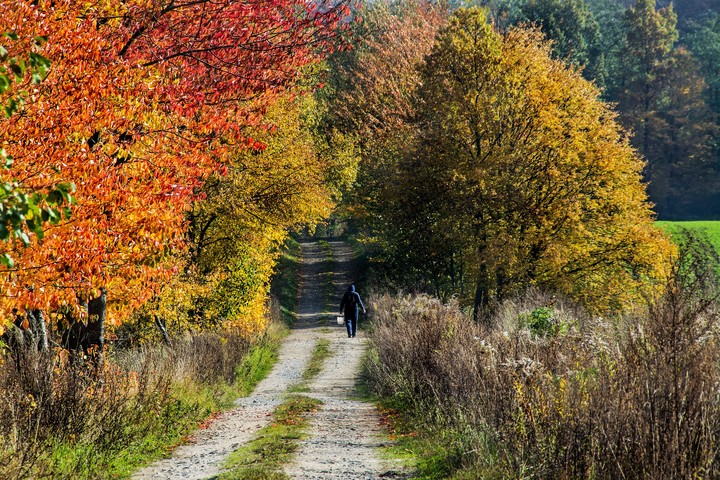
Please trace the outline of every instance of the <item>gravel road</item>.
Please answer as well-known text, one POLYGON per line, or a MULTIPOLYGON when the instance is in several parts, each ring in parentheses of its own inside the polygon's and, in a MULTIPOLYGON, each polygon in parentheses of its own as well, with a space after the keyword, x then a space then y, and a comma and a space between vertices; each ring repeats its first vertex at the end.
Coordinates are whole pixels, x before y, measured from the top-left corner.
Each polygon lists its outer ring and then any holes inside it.
MULTIPOLYGON (((312 417, 307 439, 303 440, 293 462, 286 467, 285 473, 292 478, 312 480, 317 479, 359 480, 380 478, 385 471, 377 453, 377 448, 382 441, 380 420, 373 406, 369 404, 353 400, 356 378, 361 358, 365 349, 365 337, 361 318, 356 338, 348 339, 344 326, 334 325, 327 337, 331 342, 332 357, 327 359, 320 374, 312 384, 308 395, 324 402, 322 408, 312 417)), ((334 263, 333 275, 334 293, 333 297, 338 303, 348 284, 352 282, 352 252, 344 242, 330 242, 333 251, 334 263)), ((327 313, 334 318, 338 306, 327 313)))
POLYGON ((397 474, 377 457, 377 448, 382 441, 378 415, 373 406, 352 399, 359 363, 364 350, 365 339, 361 322, 357 338, 348 339, 344 328, 329 320, 337 314, 335 305, 351 279, 352 265, 352 252, 346 243, 338 241, 330 242, 335 262, 327 262, 322 247, 316 242, 302 242, 303 262, 301 270, 301 293, 298 309, 298 320, 291 333, 283 342, 277 364, 250 396, 237 400, 236 407, 220 416, 206 429, 198 431, 187 444, 177 448, 170 458, 159 461, 137 472, 133 479, 194 480, 206 479, 220 473, 223 462, 231 452, 250 439, 269 422, 271 413, 281 402, 288 387, 298 382, 318 339, 324 337, 330 340, 333 354, 312 386, 309 395, 325 402, 322 408, 310 418, 311 427, 307 438, 302 441, 296 459, 286 467, 286 473, 293 479, 337 479, 352 480, 386 478, 407 478, 397 474), (326 311, 326 291, 322 280, 327 272, 333 272, 334 293, 332 310, 326 311))

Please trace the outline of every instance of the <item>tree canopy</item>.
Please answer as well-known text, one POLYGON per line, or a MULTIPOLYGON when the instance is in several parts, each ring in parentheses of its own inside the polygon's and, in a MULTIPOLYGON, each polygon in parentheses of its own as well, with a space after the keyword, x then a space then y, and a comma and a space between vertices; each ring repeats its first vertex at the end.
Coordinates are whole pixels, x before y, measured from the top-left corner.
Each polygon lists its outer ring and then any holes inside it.
POLYGON ((431 51, 418 70, 420 83, 414 92, 415 115, 409 121, 415 136, 405 139, 405 151, 378 208, 386 221, 382 236, 395 256, 393 266, 410 279, 423 277, 428 287, 444 294, 458 294, 479 308, 531 285, 547 287, 584 301, 588 306, 601 310, 621 308, 641 295, 651 292, 664 278, 674 249, 667 238, 653 226, 653 215, 641 178, 643 162, 630 145, 612 110, 600 98, 600 91, 575 69, 552 57, 551 47, 537 31, 511 27, 504 35, 494 30, 482 8, 458 9, 452 14, 448 25, 440 30, 431 51))

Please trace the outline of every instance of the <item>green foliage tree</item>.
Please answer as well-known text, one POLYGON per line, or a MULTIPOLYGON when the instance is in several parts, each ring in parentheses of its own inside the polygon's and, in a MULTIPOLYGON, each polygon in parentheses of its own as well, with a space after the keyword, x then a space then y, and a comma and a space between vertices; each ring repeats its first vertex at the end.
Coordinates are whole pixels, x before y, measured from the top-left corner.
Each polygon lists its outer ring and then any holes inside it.
POLYGON ((720 113, 720 12, 709 15, 691 24, 689 28, 689 32, 684 36, 683 41, 688 46, 694 57, 700 61, 702 66, 702 72, 708 85, 708 102, 710 106, 716 113, 720 113))
POLYGON ((482 9, 474 8, 454 11, 448 26, 440 31, 421 71, 422 82, 417 94, 418 110, 416 120, 420 134, 415 150, 403 159, 394 192, 391 237, 403 243, 396 250, 409 252, 406 260, 420 269, 431 259, 425 250, 434 250, 445 257, 445 273, 449 275, 452 256, 460 257, 469 295, 477 316, 485 305, 534 284, 559 290, 599 310, 621 308, 640 294, 649 292, 665 276, 673 249, 666 237, 652 226, 653 218, 640 177, 642 163, 628 144, 611 110, 597 98, 600 91, 561 61, 552 59, 550 47, 538 32, 511 28, 504 37, 494 31, 482 9), (423 200, 428 201, 420 219, 407 206, 423 200))
POLYGON ((600 27, 593 14, 584 0, 527 0, 519 6, 520 20, 537 24, 546 37, 553 41, 553 52, 557 57, 575 65, 585 67, 584 74, 587 78, 595 80, 599 85, 604 85, 606 73, 605 68, 605 56, 600 47, 600 27))
MULTIPOLYGON (((683 31, 691 24, 709 13, 712 14, 716 14, 720 13, 720 0, 683 0, 673 2, 674 7, 677 12, 680 25, 683 31)), ((666 0, 664 0, 665 3, 670 3, 666 0)))
POLYGON ((626 59, 625 69, 622 73, 618 92, 614 96, 619 102, 624 123, 635 132, 635 145, 643 155, 649 150, 655 125, 659 124, 657 107, 662 98, 660 79, 665 77, 668 65, 667 61, 678 38, 676 13, 670 7, 657 10, 655 6, 655 0, 639 0, 626 11, 623 24, 625 41, 620 56, 626 59))
POLYGON ((655 0, 639 0, 624 13, 624 43, 620 55, 624 60, 624 68, 619 74, 617 89, 611 97, 618 102, 622 123, 634 133, 633 144, 647 160, 646 177, 650 182, 650 198, 657 204, 659 213, 664 216, 678 215, 677 207, 681 211, 697 192, 700 181, 686 181, 692 177, 699 178, 707 176, 711 153, 711 142, 716 130, 715 119, 705 100, 705 84, 698 64, 689 51, 674 47, 678 39, 677 17, 671 6, 656 10, 655 0), (682 185, 692 185, 691 189, 683 189, 682 185), (684 176, 686 183, 678 182, 684 176))
POLYGON ((605 76, 604 81, 605 92, 602 93, 607 99, 607 91, 613 90, 617 82, 618 72, 623 68, 623 59, 618 55, 622 45, 623 31, 622 24, 624 11, 626 9, 624 0, 587 0, 588 7, 597 23, 599 28, 598 48, 602 53, 603 64, 605 76))

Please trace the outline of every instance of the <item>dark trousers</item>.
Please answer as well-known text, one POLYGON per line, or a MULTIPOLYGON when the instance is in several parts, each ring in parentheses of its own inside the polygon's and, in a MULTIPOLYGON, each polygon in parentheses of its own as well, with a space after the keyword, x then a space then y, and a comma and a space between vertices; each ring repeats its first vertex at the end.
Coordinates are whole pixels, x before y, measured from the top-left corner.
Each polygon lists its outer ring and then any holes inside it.
POLYGON ((349 338, 350 337, 354 337, 356 333, 358 318, 358 314, 357 309, 355 312, 345 313, 345 323, 349 338))

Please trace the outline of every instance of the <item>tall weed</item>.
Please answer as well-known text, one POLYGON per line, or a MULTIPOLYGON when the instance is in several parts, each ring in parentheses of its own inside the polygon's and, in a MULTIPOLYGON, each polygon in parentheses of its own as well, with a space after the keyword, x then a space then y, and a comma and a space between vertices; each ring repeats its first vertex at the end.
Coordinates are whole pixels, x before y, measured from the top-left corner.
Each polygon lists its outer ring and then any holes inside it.
MULTIPOLYGON (((247 382, 257 381, 254 365, 245 365, 251 346, 246 339, 230 334, 208 333, 174 341, 172 349, 159 345, 111 352, 101 365, 87 363, 81 358, 72 359, 64 349, 43 353, 30 349, 19 349, 4 353, 0 377, 0 475, 4 479, 25 478, 110 478, 127 475, 141 463, 163 454, 169 446, 177 443, 211 413, 229 405, 240 393, 249 391, 247 382)), ((255 345, 251 357, 256 358, 260 347, 255 345)))
POLYGON ((376 297, 371 300, 374 322, 372 350, 364 367, 375 391, 390 406, 405 412, 418 428, 433 439, 445 458, 441 469, 480 478, 718 478, 720 453, 720 344, 718 340, 720 309, 711 296, 694 294, 676 280, 663 297, 631 315, 610 320, 586 315, 581 309, 555 297, 534 292, 499 306, 490 328, 473 323, 454 303, 446 304, 426 296, 376 297), (542 335, 535 331, 542 322, 542 335))

